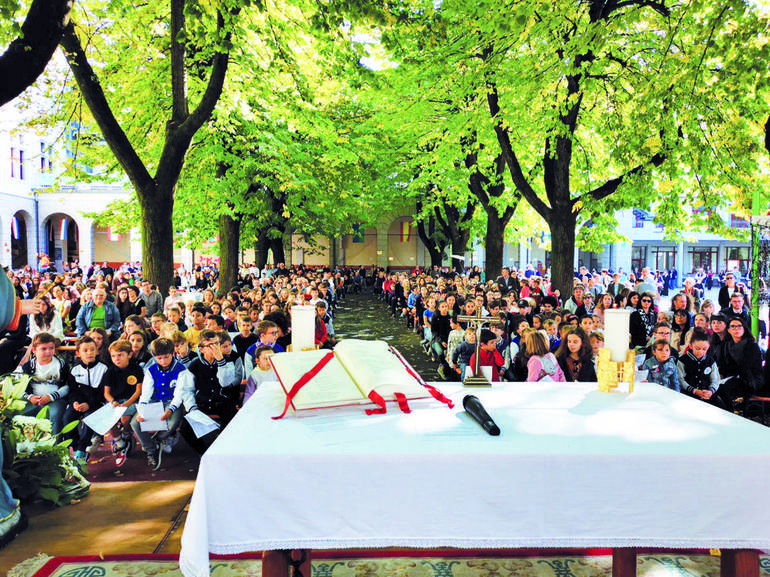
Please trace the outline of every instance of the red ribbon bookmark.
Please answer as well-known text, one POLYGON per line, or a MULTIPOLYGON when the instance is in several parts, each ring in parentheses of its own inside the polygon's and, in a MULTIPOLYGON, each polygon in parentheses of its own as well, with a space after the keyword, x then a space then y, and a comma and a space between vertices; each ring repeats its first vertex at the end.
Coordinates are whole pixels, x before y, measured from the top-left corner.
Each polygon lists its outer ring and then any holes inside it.
POLYGON ((411 413, 411 408, 408 406, 407 397, 402 393, 395 392, 394 395, 400 409, 403 413, 411 413))
POLYGON ((377 393, 377 392, 373 390, 369 392, 368 398, 379 407, 375 409, 366 409, 365 412, 367 415, 378 414, 383 414, 387 412, 386 403, 382 396, 377 393))
POLYGON ((293 386, 291 390, 287 393, 286 402, 283 411, 280 415, 271 419, 276 420, 284 417, 288 410, 288 409, 297 393, 315 376, 334 358, 334 352, 329 352, 310 370, 303 375, 293 386))

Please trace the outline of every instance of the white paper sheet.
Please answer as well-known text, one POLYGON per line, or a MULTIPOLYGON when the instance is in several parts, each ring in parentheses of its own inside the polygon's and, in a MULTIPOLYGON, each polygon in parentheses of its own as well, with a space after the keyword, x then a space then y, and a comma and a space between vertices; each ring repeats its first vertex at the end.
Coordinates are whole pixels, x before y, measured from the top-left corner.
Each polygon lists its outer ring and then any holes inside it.
POLYGON ((127 408, 121 406, 113 407, 112 404, 108 403, 90 415, 84 418, 83 422, 88 426, 96 433, 103 436, 107 434, 118 421, 125 412, 127 408))
POLYGON ((199 410, 195 409, 184 416, 192 428, 198 439, 215 430, 221 426, 207 415, 199 410))
POLYGON ((168 421, 160 420, 165 412, 162 401, 153 403, 141 404, 137 405, 137 410, 139 414, 144 420, 140 422, 140 430, 151 432, 158 431, 168 431, 168 421))

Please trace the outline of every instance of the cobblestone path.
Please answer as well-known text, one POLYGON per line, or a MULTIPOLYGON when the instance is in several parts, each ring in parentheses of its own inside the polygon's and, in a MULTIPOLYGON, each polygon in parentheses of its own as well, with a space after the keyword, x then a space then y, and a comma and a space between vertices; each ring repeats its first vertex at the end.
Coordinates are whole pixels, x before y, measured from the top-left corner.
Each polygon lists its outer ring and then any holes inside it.
POLYGON ((401 353, 422 377, 427 382, 441 380, 437 372, 437 364, 432 362, 424 352, 421 345, 421 335, 406 327, 405 319, 395 319, 391 317, 389 308, 375 296, 370 294, 348 294, 339 305, 335 313, 334 326, 338 341, 348 337, 368 340, 383 340, 400 351, 401 353))

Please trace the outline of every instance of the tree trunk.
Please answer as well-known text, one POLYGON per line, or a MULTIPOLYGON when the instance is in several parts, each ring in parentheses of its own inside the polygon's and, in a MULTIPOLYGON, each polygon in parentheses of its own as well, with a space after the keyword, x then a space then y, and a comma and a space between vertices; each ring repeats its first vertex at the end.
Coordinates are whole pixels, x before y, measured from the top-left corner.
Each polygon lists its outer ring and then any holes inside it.
POLYGON ((220 215, 219 220, 219 248, 220 260, 219 267, 220 271, 218 296, 223 297, 233 288, 237 286, 237 281, 239 254, 240 222, 240 218, 234 218, 229 215, 220 215))
POLYGON ((501 275, 503 262, 504 230, 508 220, 504 221, 500 217, 497 210, 491 207, 487 212, 487 223, 485 239, 485 278, 494 280, 501 275))
POLYGON ((274 264, 285 263, 285 255, 282 235, 277 237, 268 239, 269 246, 273 256, 273 260, 274 264))
POLYGON ((574 261, 576 218, 574 213, 568 212, 552 211, 551 220, 548 224, 551 232, 551 278, 552 290, 559 289, 563 302, 572 295, 574 275, 574 261))
POLYGON ((172 222, 173 204, 173 189, 167 191, 156 185, 152 191, 137 191, 140 202, 141 219, 140 228, 142 236, 143 274, 144 278, 158 285, 161 294, 166 294, 173 279, 173 226, 172 222))
POLYGON ((455 258, 455 256, 464 257, 467 251, 470 237, 470 230, 466 229, 457 229, 456 233, 452 235, 452 269, 460 273, 464 272, 465 263, 464 258, 455 258))
MULTIPOLYGON (((435 266, 441 267, 443 260, 443 249, 446 247, 441 247, 435 238, 435 221, 431 215, 427 229, 423 220, 418 220, 417 223, 418 236, 429 253, 431 261, 431 268, 435 266)), ((420 209, 418 204, 418 211, 420 209)))
POLYGON ((267 236, 265 231, 260 231, 254 244, 255 258, 256 265, 260 270, 264 269, 268 261, 269 248, 269 244, 267 241, 267 236))

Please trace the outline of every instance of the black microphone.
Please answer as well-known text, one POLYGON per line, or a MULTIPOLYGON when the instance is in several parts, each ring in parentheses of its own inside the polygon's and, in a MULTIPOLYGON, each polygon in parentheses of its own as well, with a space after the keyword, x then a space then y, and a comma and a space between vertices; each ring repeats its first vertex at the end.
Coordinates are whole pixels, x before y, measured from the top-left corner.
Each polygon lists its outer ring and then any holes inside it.
POLYGON ((489 415, 477 397, 473 395, 466 395, 463 400, 463 406, 466 412, 475 420, 476 420, 489 435, 496 436, 500 435, 500 429, 489 415))

